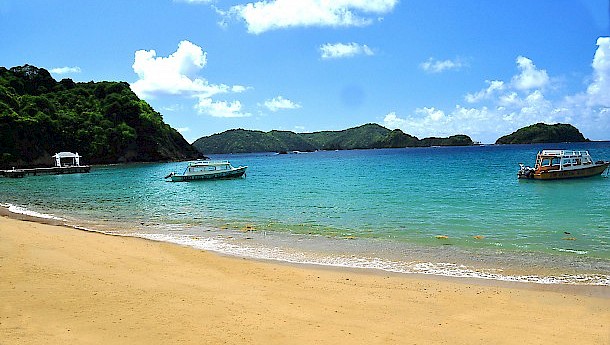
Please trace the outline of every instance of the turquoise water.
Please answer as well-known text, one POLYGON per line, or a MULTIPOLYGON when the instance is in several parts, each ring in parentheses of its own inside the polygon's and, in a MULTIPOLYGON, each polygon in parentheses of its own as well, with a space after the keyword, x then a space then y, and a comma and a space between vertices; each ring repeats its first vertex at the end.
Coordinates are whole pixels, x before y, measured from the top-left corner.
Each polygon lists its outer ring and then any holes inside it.
POLYGON ((235 165, 248 165, 247 177, 242 179, 180 183, 165 182, 163 177, 171 171, 181 171, 186 163, 138 164, 93 167, 90 174, 27 177, 23 179, 0 179, 0 202, 14 211, 59 217, 72 226, 168 241, 236 255, 296 262, 383 269, 393 271, 557 283, 608 284, 610 268, 610 179, 601 177, 561 181, 523 181, 516 178, 519 162, 533 166, 536 151, 546 148, 588 149, 595 160, 610 160, 610 143, 584 143, 580 144, 425 148, 317 152, 285 155, 267 154, 219 155, 213 159, 228 159, 235 165))

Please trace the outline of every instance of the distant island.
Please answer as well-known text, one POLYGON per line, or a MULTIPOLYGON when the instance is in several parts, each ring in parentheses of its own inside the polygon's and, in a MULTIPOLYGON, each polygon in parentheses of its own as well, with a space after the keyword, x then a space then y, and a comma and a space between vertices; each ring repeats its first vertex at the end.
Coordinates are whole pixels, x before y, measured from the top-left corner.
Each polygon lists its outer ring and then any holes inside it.
POLYGON ((390 130, 380 125, 372 123, 340 131, 324 131, 309 133, 297 133, 289 131, 281 131, 275 130, 267 132, 241 129, 234 129, 197 139, 192 145, 202 154, 245 153, 252 152, 278 152, 301 151, 365 149, 443 146, 468 146, 474 144, 471 138, 465 135, 456 135, 445 138, 426 138, 421 140, 398 129, 390 130))
POLYGON ((549 125, 542 123, 538 123, 536 124, 521 128, 511 134, 498 138, 495 144, 522 144, 545 143, 576 142, 584 142, 588 141, 577 128, 569 124, 557 124, 549 125))
POLYGON ((79 152, 86 164, 197 159, 198 153, 179 133, 164 122, 162 116, 147 103, 136 96, 126 82, 98 82, 76 83, 70 79, 55 80, 47 70, 28 65, 7 69, 0 66, 0 168, 53 165, 52 154, 61 151, 79 152))

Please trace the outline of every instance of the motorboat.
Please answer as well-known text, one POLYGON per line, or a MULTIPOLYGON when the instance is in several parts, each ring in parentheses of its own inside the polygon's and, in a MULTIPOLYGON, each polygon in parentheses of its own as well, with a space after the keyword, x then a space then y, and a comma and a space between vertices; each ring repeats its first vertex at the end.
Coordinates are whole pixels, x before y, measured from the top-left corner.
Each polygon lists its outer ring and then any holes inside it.
POLYGON ((233 167, 228 160, 207 160, 203 161, 197 161, 189 162, 186 168, 182 174, 180 174, 173 172, 164 177, 172 182, 178 182, 211 179, 223 179, 236 178, 244 176, 247 168, 246 166, 233 167))
POLYGON ((517 175, 519 179, 534 179, 545 180, 575 178, 595 176, 601 174, 607 169, 610 164, 608 161, 598 161, 594 162, 588 151, 562 150, 543 150, 538 152, 535 165, 533 168, 520 163, 520 168, 517 175))

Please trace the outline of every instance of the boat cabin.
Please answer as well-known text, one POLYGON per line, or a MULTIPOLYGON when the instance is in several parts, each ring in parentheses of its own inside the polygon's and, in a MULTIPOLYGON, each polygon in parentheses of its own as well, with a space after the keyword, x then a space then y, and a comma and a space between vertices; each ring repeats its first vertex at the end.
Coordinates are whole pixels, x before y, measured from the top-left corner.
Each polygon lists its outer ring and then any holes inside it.
POLYGON ((194 173, 206 172, 225 171, 233 169, 228 160, 222 160, 220 161, 200 161, 194 162, 189 164, 185 173, 185 174, 194 173))
POLYGON ((569 170, 578 168, 582 168, 585 166, 594 164, 588 151, 557 150, 544 150, 539 152, 536 159, 535 169, 540 171, 547 170, 569 170))

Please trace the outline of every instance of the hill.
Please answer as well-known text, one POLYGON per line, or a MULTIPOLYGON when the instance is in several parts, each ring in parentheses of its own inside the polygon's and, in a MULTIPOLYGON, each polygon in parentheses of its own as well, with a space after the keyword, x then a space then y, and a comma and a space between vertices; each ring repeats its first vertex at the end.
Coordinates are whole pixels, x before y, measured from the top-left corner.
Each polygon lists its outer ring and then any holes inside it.
POLYGON ((575 142, 583 142, 588 141, 577 128, 569 124, 559 124, 549 125, 542 123, 538 123, 536 124, 521 128, 511 134, 498 138, 495 144, 521 144, 544 143, 575 142))
POLYGON ((462 135, 445 138, 427 138, 420 140, 413 136, 404 133, 398 129, 392 131, 377 124, 366 124, 361 126, 339 131, 325 131, 310 133, 296 133, 288 131, 273 131, 267 132, 239 129, 235 129, 197 139, 192 145, 202 154, 226 153, 266 152, 299 151, 361 149, 410 147, 472 145, 472 141, 468 136, 462 135))
POLYGON ((26 65, 9 69, 0 66, 0 168, 27 166, 46 166, 54 164, 50 155, 60 151, 79 152, 86 164, 175 160, 196 158, 198 153, 179 133, 164 122, 162 116, 147 103, 136 96, 126 82, 99 82, 77 83, 68 78, 58 82, 44 69, 26 65))

